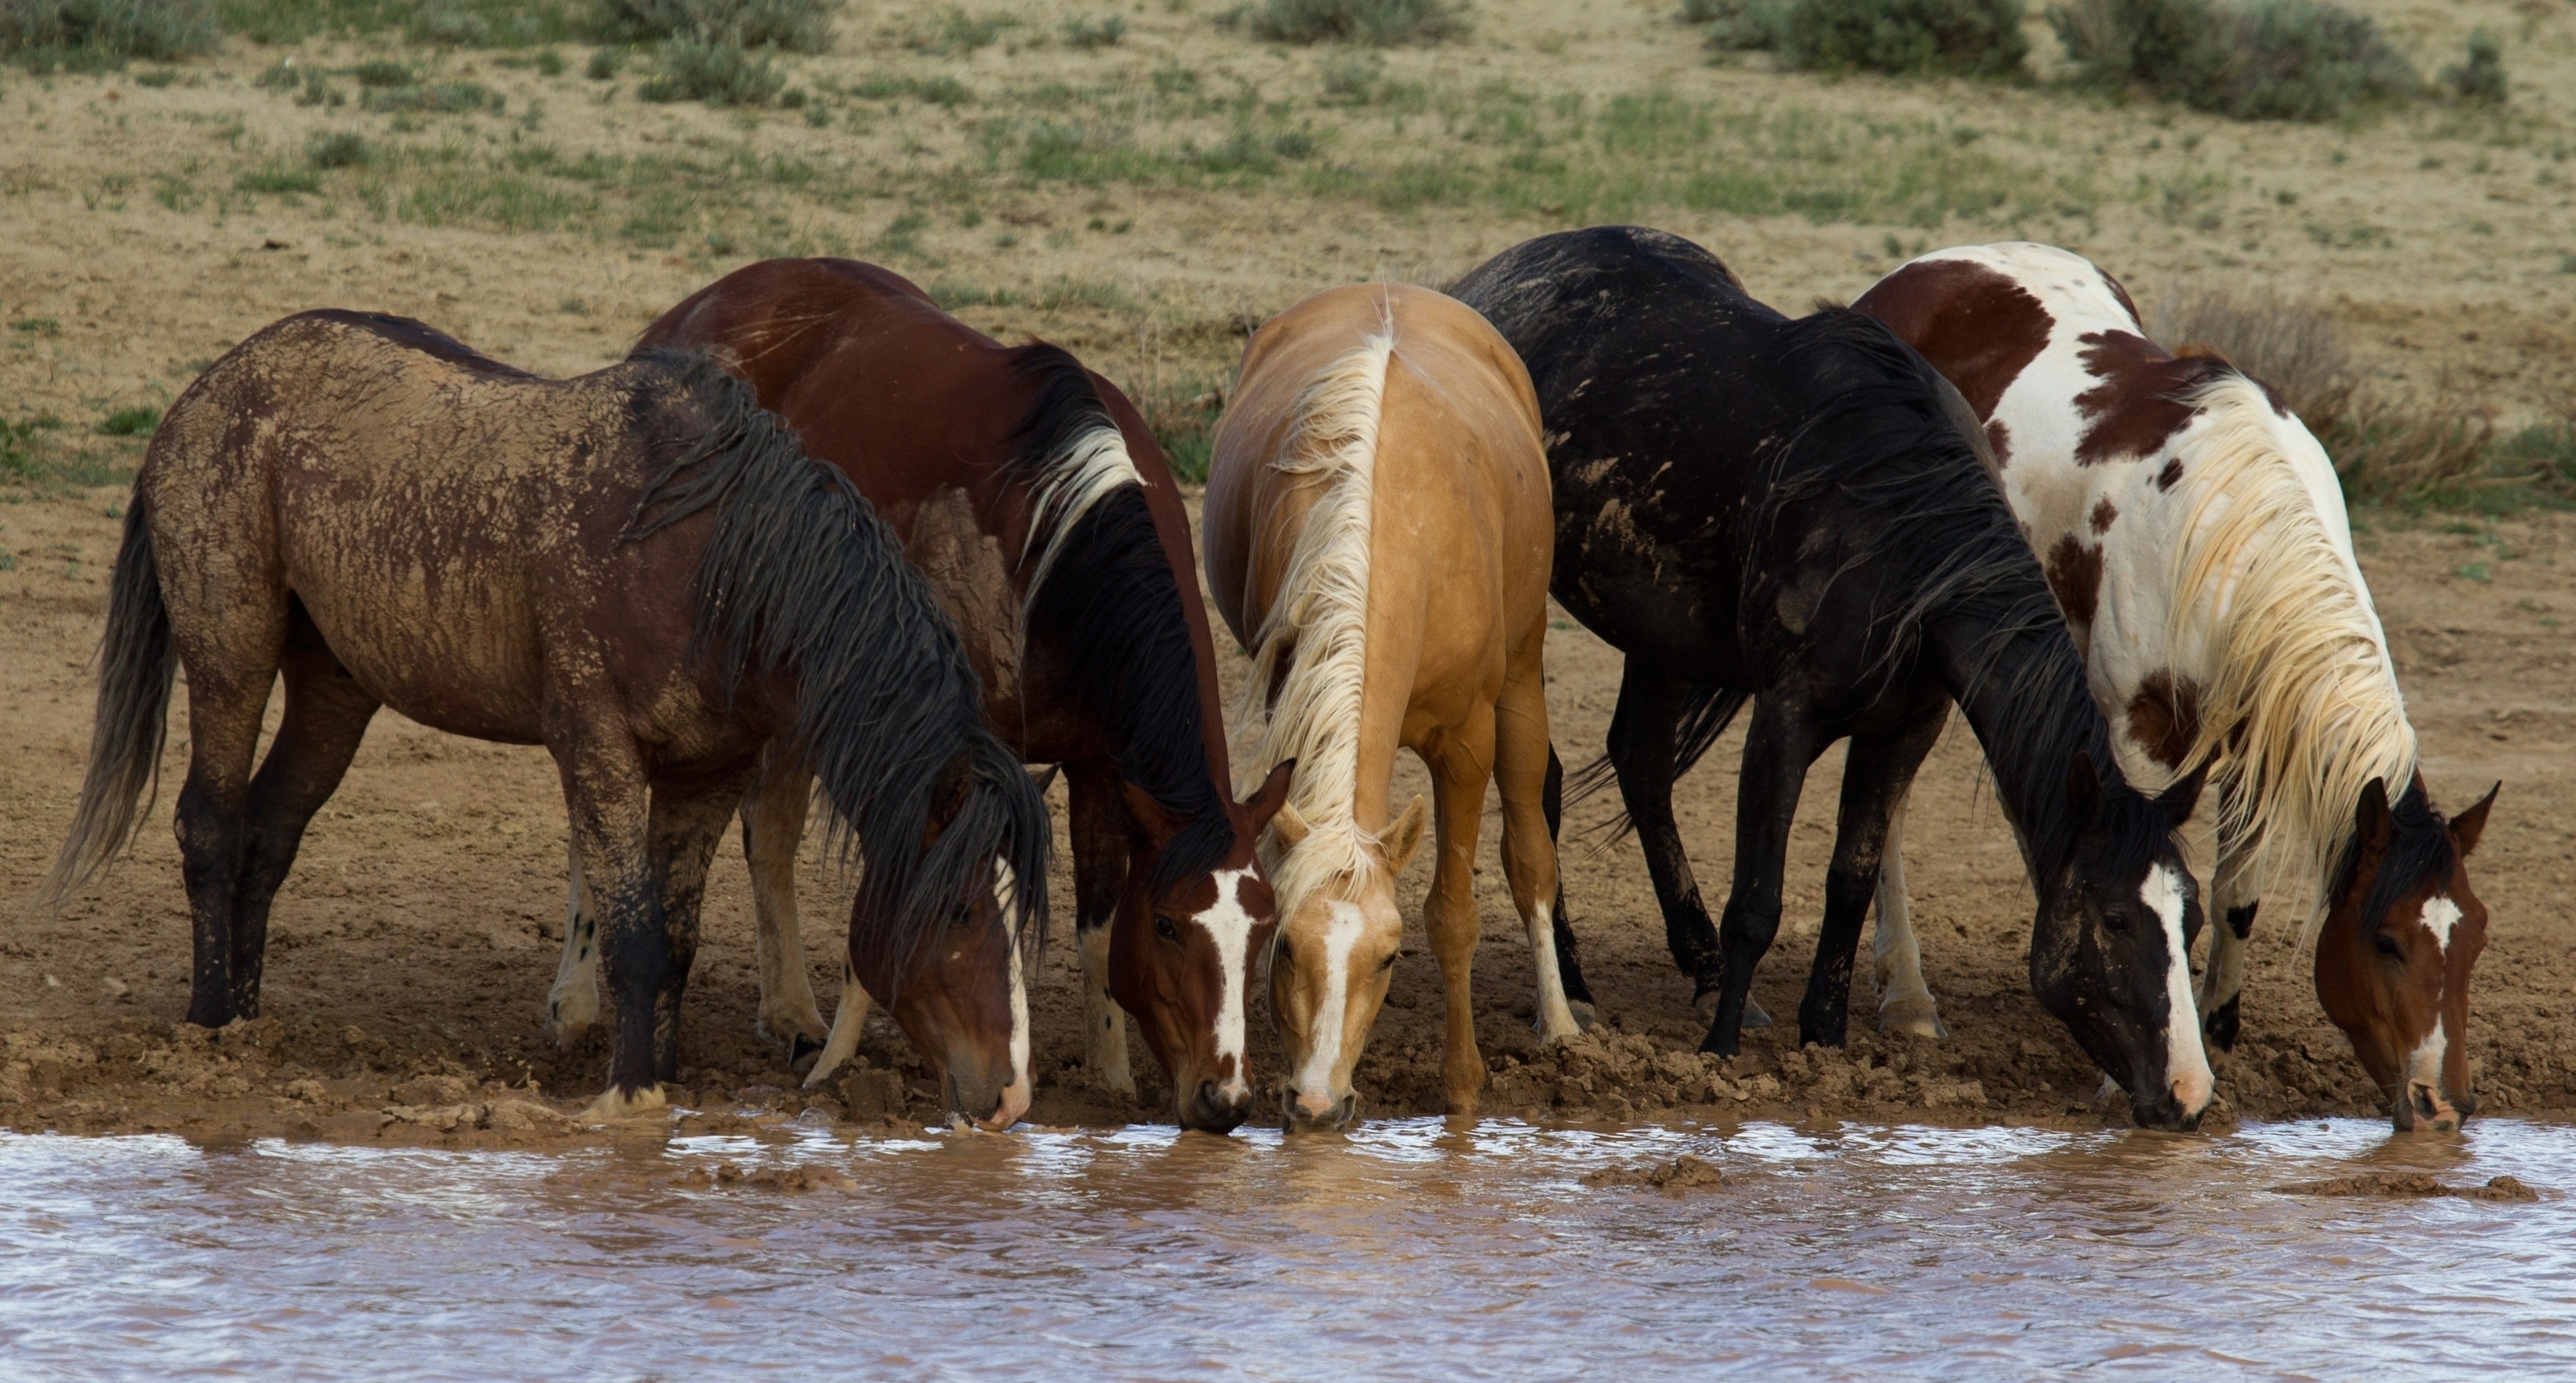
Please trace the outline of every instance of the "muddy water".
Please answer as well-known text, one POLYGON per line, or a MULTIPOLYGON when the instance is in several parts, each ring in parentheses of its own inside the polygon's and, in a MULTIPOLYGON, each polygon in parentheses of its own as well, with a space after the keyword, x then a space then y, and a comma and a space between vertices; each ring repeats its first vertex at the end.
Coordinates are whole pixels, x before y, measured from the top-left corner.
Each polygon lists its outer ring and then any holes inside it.
POLYGON ((2216 1138, 1865 1126, 1551 1131, 1511 1123, 1376 1122, 1348 1141, 1181 1137, 1167 1130, 852 1140, 815 1127, 555 1153, 383 1150, 273 1141, 206 1147, 170 1137, 0 1137, 0 1372, 15 1376, 520 1377, 836 1376, 1381 1377, 1690 1377, 1789 1369, 1801 1376, 2036 1376, 2087 1369, 2351 1378, 2576 1366, 2576 1220, 2554 1188, 2576 1183, 2576 1130, 2499 1120, 2452 1140, 2393 1140, 2376 1121, 2256 1125, 2216 1138), (2505 1173, 2548 1191, 2539 1203, 2314 1198, 2272 1187, 2378 1171, 2427 1171, 2465 1185, 2505 1173), (1585 1185, 1585 1173, 1668 1162, 1686 1152, 1720 1167, 1726 1184, 1682 1193, 1585 1185), (729 1166, 744 1179, 679 1184, 729 1166), (801 1193, 765 1182, 801 1168, 801 1193))

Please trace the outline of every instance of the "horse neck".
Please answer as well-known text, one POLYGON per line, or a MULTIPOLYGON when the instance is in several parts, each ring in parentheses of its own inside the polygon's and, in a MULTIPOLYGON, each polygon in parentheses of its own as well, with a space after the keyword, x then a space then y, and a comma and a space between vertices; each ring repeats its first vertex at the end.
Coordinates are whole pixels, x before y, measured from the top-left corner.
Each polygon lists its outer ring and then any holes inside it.
POLYGON ((2082 663, 2052 604, 2045 619, 2033 618, 2030 600, 2003 601, 1988 595, 1971 597, 1925 618, 1923 652, 1977 736, 1988 760, 1999 803, 2014 827, 2035 878, 2061 854, 2070 836, 2065 793, 2068 769, 2076 752, 2088 753, 2108 792, 2119 775, 2104 722, 2091 697, 2082 663))

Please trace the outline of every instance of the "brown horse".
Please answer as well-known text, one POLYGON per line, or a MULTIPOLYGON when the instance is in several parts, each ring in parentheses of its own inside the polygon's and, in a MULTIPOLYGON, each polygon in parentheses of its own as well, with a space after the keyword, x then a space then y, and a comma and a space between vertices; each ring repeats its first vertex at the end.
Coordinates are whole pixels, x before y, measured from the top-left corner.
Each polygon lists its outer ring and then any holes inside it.
POLYGON ((679 1020, 708 859, 769 741, 782 736, 808 764, 869 865, 852 912, 849 959, 943 1074, 953 1111, 998 1126, 1014 1121, 1028 1100, 1018 936, 1043 910, 1045 875, 1048 835, 1042 801, 980 719, 980 691, 954 632, 866 503, 711 362, 663 352, 563 382, 517 372, 405 318, 313 311, 268 326, 213 364, 170 409, 135 484, 113 582, 93 745, 74 827, 36 902, 53 908, 130 838, 157 767, 175 663, 187 668, 191 762, 176 814, 196 947, 188 1021, 211 1027, 258 1013, 267 915, 312 815, 336 788, 379 705, 454 734, 548 747, 559 766, 619 1024, 601 1116, 657 1106, 677 1064, 679 1020), (282 674, 285 717, 255 777, 251 769, 265 704, 282 674))
MULTIPOLYGON (((1243 1028, 1249 967, 1276 923, 1270 888, 1253 855, 1256 838, 1287 795, 1285 763, 1243 804, 1233 798, 1208 622, 1193 573, 1187 511, 1150 430, 1118 390, 1052 345, 1003 346, 944 312, 913 284, 886 270, 844 259, 776 260, 742 268, 680 304, 644 332, 641 347, 707 348, 725 360, 798 430, 811 454, 840 468, 901 534, 910 557, 959 626, 986 690, 985 719, 1026 761, 1062 764, 1068 777, 1090 1067, 1112 1090, 1133 1093, 1121 1007, 1134 1015, 1172 1083, 1182 1125, 1224 1132, 1242 1122, 1253 1100, 1243 1028)), ((761 925, 764 1027, 802 1057, 821 1031, 796 934, 792 863, 807 794, 802 774, 773 770, 746 806, 744 828, 761 925)), ((866 992, 846 985, 831 1037, 807 1081, 818 1081, 854 1044, 866 992)))
POLYGON ((1271 990, 1290 1065, 1283 1096, 1289 1127, 1340 1127, 1356 1112, 1351 1077, 1402 942, 1392 887, 1422 837, 1421 798, 1389 826, 1388 799, 1396 749, 1413 749, 1436 778, 1438 858, 1424 920, 1443 975, 1447 1023, 1444 1083, 1450 1113, 1473 1114, 1486 1072, 1475 1040, 1470 969, 1480 929, 1471 879, 1487 782, 1499 782, 1504 804, 1504 868, 1534 951, 1541 1028, 1553 1039, 1575 1033, 1552 947, 1557 865, 1542 801, 1550 760, 1542 662, 1553 539, 1549 484, 1532 385, 1513 350, 1474 311, 1436 292, 1394 285, 1339 288, 1311 297, 1263 325, 1247 345, 1238 384, 1217 437, 1205 512, 1208 576, 1222 613, 1256 658, 1247 694, 1266 723, 1259 760, 1301 764, 1291 804, 1277 815, 1270 850, 1284 918, 1271 961, 1271 990))

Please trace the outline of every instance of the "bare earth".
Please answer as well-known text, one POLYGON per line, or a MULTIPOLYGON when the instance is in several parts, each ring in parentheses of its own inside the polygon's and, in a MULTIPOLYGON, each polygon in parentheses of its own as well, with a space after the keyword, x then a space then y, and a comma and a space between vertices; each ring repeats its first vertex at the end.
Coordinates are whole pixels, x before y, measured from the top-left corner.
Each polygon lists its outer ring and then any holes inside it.
MULTIPOLYGON (((2466 398, 2512 424, 2560 407, 2576 377, 2569 223, 2576 10, 2500 4, 2367 3, 2421 65, 2438 66, 2478 24, 2504 32, 2518 89, 2509 115, 2475 122, 2437 107, 2349 127, 2260 127, 2030 90, 1812 77, 1708 64, 1662 3, 1488 0, 1468 41, 1388 54, 1380 80, 1420 88, 1362 105, 1321 99, 1321 52, 1250 43, 1178 1, 1132 11, 1124 44, 1092 53, 1041 40, 1082 8, 1037 6, 1017 38, 965 54, 905 46, 940 10, 896 4, 844 19, 838 53, 792 64, 827 119, 638 104, 624 84, 542 77, 483 52, 396 51, 441 76, 489 83, 506 113, 416 117, 294 104, 249 80, 279 56, 238 42, 164 87, 121 76, 0 79, 0 422, 47 416, 36 479, 0 483, 0 917, 14 918, 66 826, 88 733, 94 648, 125 487, 140 444, 90 432, 114 408, 166 404, 207 359, 277 315, 324 304, 412 313, 524 367, 572 373, 616 357, 650 317, 715 275, 765 253, 857 252, 941 285, 979 327, 1060 340, 1144 396, 1222 380, 1248 320, 1322 287, 1382 273, 1434 283, 1529 234, 1611 215, 1667 225, 1713 246, 1774 304, 1853 294, 1919 247, 2023 235, 2071 245, 2114 267, 2145 300, 2186 277, 2251 277, 2319 295, 2387 386, 2466 398), (1931 148, 1976 149, 1988 175, 2075 190, 1930 227, 1899 207, 1815 220, 1642 203, 1409 203, 1294 177, 1078 181, 1013 170, 1029 121, 1111 106, 1181 68, 1207 91, 1258 90, 1266 126, 1322 131, 1317 167, 1377 170, 1402 157, 1493 159, 1495 85, 1532 94, 1542 127, 1556 97, 1666 91, 1727 118, 1788 103, 1830 124, 1920 124, 1931 148), (406 155, 295 194, 242 190, 259 168, 300 168, 308 135, 344 128, 406 155), (644 203, 648 179, 580 185, 545 172, 587 155, 690 158, 686 214, 644 203), (961 79, 978 97, 960 106, 846 94, 882 76, 961 79), (739 157, 807 160, 798 177, 751 176, 739 157), (463 183, 462 167, 526 184, 463 183)), ((556 1052, 540 1023, 561 925, 564 814, 543 752, 453 740, 385 714, 312 832, 274 915, 264 1019, 211 1036, 182 1026, 189 940, 166 793, 132 858, 58 922, 0 921, 0 1122, 12 1127, 499 1141, 576 1135, 562 1119, 604 1076, 604 1045, 556 1052)), ((1734 1063, 1708 1062, 1634 845, 1580 845, 1609 803, 1584 803, 1569 822, 1568 897, 1604 1025, 1556 1052, 1536 1044, 1528 963, 1486 826, 1480 1040, 1494 1065, 1487 1110, 1590 1121, 1751 1114, 2099 1124, 2089 1065, 2027 993, 2027 886, 1967 735, 1954 728, 1920 782, 1906 842, 1929 977, 1953 1036, 1941 1043, 1877 1038, 1864 963, 1848 1052, 1789 1052, 1794 1029, 1755 1030, 1734 1063)), ((2576 1041, 2565 1028, 2576 929, 2555 903, 2576 880, 2576 695, 2576 516, 2541 512, 2496 522, 2362 515, 2362 556, 2398 657, 2437 800, 2455 805, 2506 782, 2472 874, 2495 919, 2472 1016, 2479 1094, 2488 1113, 2576 1108, 2576 1041)), ((732 844, 710 891, 681 1064, 700 1124, 819 1111, 861 1121, 935 1114, 900 1033, 873 1018, 860 1071, 808 1093, 756 1036, 746 882, 732 844)), ((2276 904, 2259 932, 2240 1049, 2220 1064, 2220 1118, 2375 1112, 2376 1096, 2319 1010, 2276 904)), ((1160 1118, 1165 1096, 1139 1043, 1140 1104, 1115 1104, 1082 1077, 1070 925, 1052 939, 1035 1000, 1040 1123, 1160 1118)), ((1418 928, 1358 1076, 1367 1114, 1438 1112, 1438 979, 1418 928)), ((1794 1013, 1820 904, 1838 756, 1818 765, 1794 841, 1784 937, 1755 984, 1772 1013, 1794 1013)), ((1551 640, 1552 715, 1569 763, 1598 753, 1620 674, 1617 655, 1563 620, 1551 640)), ((1737 734, 1682 786, 1675 806, 1711 898, 1727 883, 1737 734)), ((829 993, 840 882, 808 866, 809 963, 829 993)), ((1224 138, 1231 116, 1211 104, 1140 124, 1140 141, 1224 138)), ((302 59, 340 71, 382 46, 310 44, 302 59)), ((1265 1015, 1254 1018, 1258 1071, 1279 1070, 1265 1015)), ((186 745, 178 718, 165 771, 175 787, 186 745)))

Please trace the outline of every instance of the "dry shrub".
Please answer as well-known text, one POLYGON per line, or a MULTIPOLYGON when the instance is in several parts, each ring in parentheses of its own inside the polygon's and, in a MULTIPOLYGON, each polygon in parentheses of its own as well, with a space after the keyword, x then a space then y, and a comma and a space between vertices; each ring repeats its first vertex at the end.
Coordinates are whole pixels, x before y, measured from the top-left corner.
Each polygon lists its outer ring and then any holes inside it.
POLYGON ((2161 295, 2149 325, 2151 337, 2173 349, 2196 346, 2214 350, 2275 389, 2326 448, 2349 500, 2406 503, 2441 500, 2501 478, 2490 475, 2496 428, 2483 407, 2436 405, 2374 389, 2345 347, 2330 316, 2316 304, 2251 286, 2184 283, 2161 295))
POLYGON ((2136 83, 2162 98, 2239 119, 2330 120, 2359 108, 2398 104, 2420 93, 2421 81, 2412 65, 2385 40, 2372 19, 2320 0, 2067 0, 2047 15, 2084 83, 2116 90, 2136 83))

